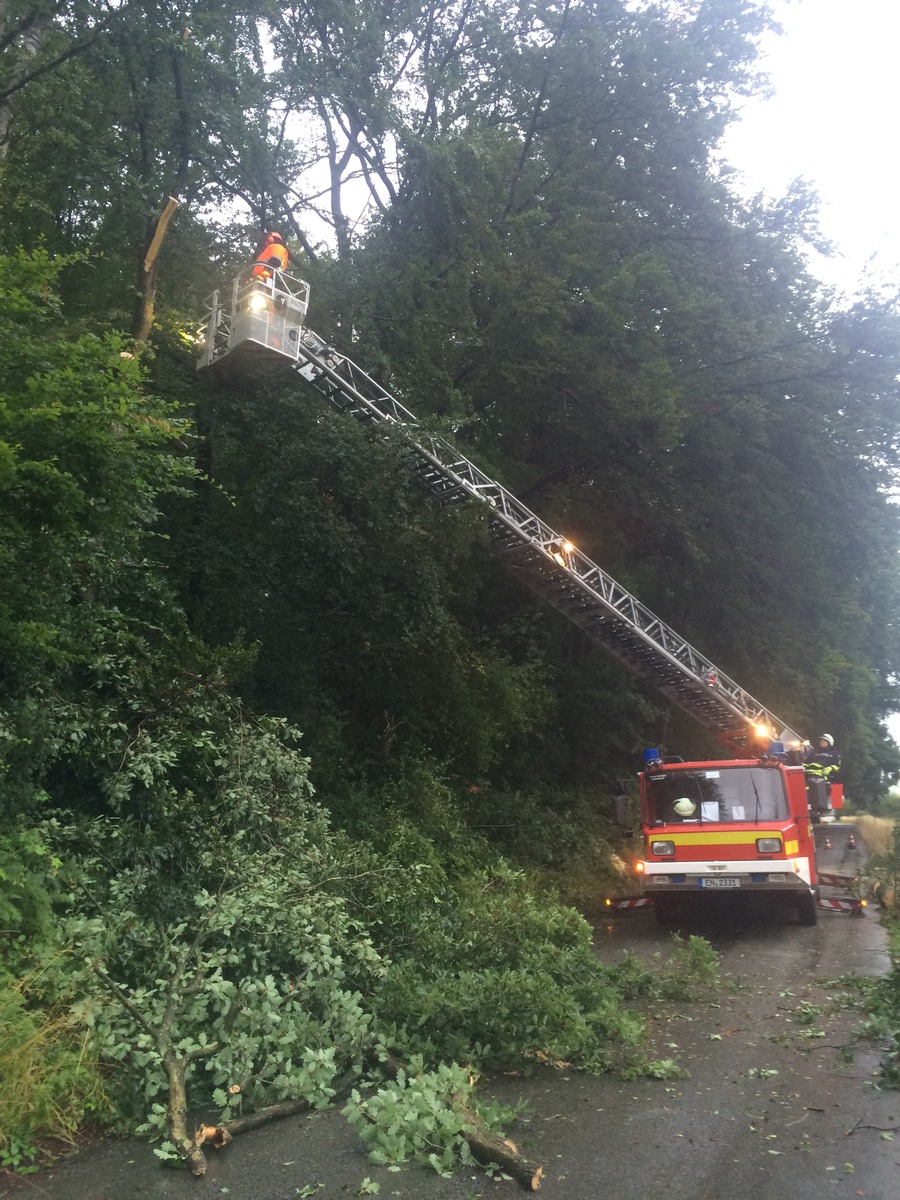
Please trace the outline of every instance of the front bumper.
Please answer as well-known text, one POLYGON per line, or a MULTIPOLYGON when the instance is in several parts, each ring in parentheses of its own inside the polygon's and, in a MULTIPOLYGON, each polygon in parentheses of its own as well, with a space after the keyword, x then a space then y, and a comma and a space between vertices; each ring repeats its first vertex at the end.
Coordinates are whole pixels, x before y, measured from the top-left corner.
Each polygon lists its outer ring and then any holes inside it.
POLYGON ((680 861, 664 862, 644 862, 643 881, 647 895, 664 892, 739 892, 743 890, 757 892, 808 892, 812 889, 810 860, 805 858, 794 858, 787 860, 721 860, 701 863, 680 861))

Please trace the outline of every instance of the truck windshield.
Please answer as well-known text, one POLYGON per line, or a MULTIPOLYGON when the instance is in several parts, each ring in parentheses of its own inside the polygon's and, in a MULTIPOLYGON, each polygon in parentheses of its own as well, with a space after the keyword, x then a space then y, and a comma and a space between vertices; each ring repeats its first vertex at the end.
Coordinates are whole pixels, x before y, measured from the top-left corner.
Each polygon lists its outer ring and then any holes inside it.
POLYGON ((780 771, 758 767, 726 767, 713 769, 651 773, 645 776, 645 811, 649 824, 728 822, 756 822, 787 818, 789 811, 783 777, 780 771))

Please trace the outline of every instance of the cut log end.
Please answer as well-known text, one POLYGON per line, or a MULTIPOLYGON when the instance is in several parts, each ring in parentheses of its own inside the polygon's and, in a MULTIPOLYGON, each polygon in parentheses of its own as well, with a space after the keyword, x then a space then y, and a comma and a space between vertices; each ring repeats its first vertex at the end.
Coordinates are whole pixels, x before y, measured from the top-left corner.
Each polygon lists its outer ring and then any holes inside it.
MULTIPOLYGON (((487 1167, 496 1166, 526 1190, 534 1192, 539 1190, 544 1168, 527 1159, 519 1150, 515 1142, 493 1132, 468 1102, 468 1096, 461 1091, 450 1097, 451 1108, 463 1118, 462 1135, 476 1161, 487 1167)), ((382 1066, 395 1077, 406 1068, 390 1055, 382 1061, 382 1066)), ((470 1088, 474 1081, 470 1079, 470 1088)))
POLYGON ((205 1175, 207 1170, 207 1162, 202 1150, 199 1146, 191 1146, 186 1153, 186 1160, 190 1168, 192 1174, 196 1177, 205 1175))
POLYGON ((193 1146, 198 1147, 208 1144, 212 1145, 215 1149, 222 1149, 233 1139, 230 1131, 221 1125, 215 1126, 201 1125, 196 1132, 193 1146))

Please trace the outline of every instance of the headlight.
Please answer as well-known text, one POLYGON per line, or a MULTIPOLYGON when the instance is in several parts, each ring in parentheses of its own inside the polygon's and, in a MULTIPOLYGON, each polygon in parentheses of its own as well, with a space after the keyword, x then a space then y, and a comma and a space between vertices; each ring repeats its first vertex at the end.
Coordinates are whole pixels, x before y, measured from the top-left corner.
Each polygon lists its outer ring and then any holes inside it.
POLYGON ((757 851, 762 854, 771 854, 780 853, 782 849, 782 843, 780 838, 775 837, 773 838, 757 838, 756 843, 757 851))
POLYGON ((268 298, 266 294, 260 291, 255 291, 250 296, 248 302, 248 307, 251 312, 257 313, 263 310, 266 306, 268 298))
POLYGON ((650 848, 652 854, 659 856, 674 856, 675 850, 675 846, 673 841, 665 840, 651 841, 650 848))

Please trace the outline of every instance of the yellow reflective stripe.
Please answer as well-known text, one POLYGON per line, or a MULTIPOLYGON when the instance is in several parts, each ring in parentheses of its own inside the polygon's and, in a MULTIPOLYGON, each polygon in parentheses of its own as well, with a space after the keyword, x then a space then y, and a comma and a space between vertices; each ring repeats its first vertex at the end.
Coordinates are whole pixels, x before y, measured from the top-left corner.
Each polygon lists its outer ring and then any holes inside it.
POLYGON ((742 844, 755 844, 758 838, 769 837, 783 838, 780 830, 755 829, 748 831, 734 831, 675 833, 661 833, 650 840, 663 840, 672 841, 677 846, 717 845, 724 846, 742 844))
POLYGON ((799 844, 798 840, 792 840, 784 844, 785 853, 789 856, 796 855, 799 853, 799 844))

